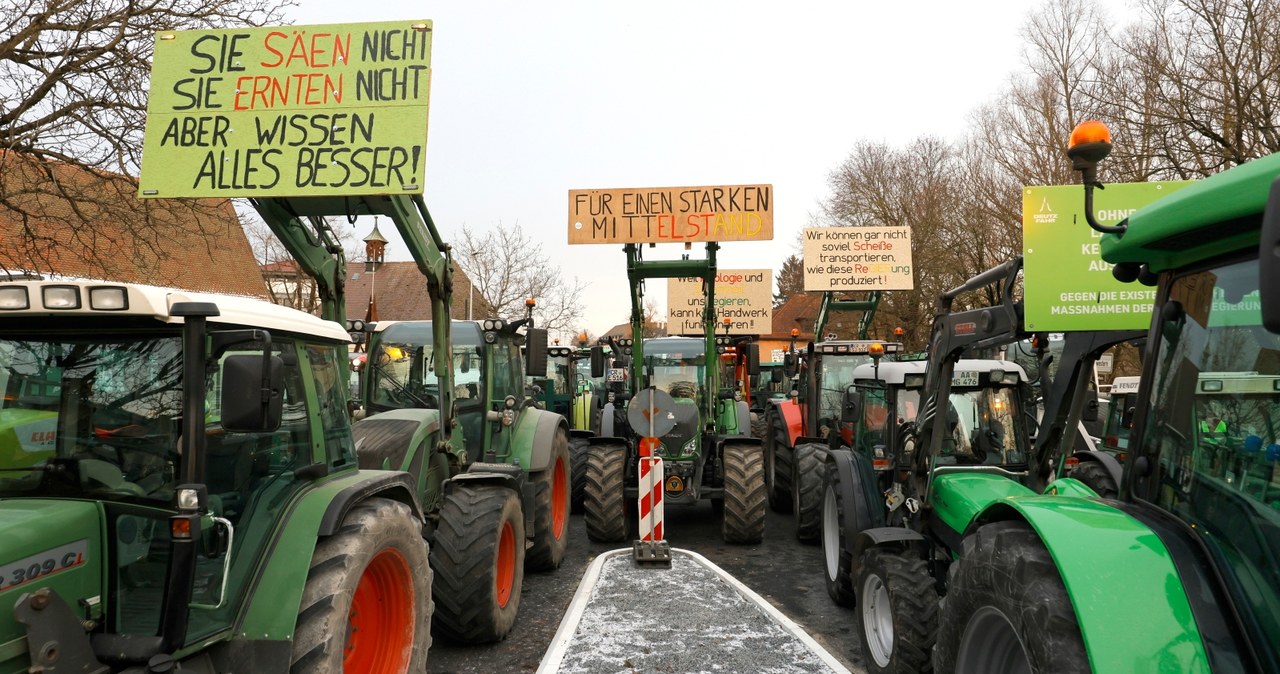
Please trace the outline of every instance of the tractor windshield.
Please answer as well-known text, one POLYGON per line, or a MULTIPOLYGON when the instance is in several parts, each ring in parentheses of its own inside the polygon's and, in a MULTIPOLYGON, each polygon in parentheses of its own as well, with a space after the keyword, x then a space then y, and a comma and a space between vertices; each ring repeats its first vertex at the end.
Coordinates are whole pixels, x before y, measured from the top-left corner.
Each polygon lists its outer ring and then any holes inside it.
POLYGON ((952 388, 947 411, 947 428, 949 432, 943 439, 942 459, 952 458, 958 464, 1004 465, 1025 463, 1030 434, 1021 429, 1017 412, 1018 388, 1010 386, 978 388, 952 388))
POLYGON ((821 369, 819 379, 821 385, 818 404, 818 416, 825 424, 832 425, 840 418, 843 399, 846 390, 854 381, 853 370, 860 365, 872 362, 871 356, 864 354, 854 354, 842 355, 822 354, 820 361, 821 369))
MULTIPOLYGON (((372 391, 372 405, 375 411, 408 408, 438 408, 437 355, 433 347, 434 340, 430 321, 400 323, 389 326, 379 335, 369 360, 372 391)), ((454 375, 455 396, 460 399, 475 398, 480 395, 479 384, 483 367, 481 334, 472 322, 454 324, 451 336, 453 353, 449 359, 454 375)))
POLYGON ((182 405, 182 350, 180 337, 110 338, 40 335, 0 339, 0 486, 0 496, 12 496, 40 489, 64 495, 103 498, 115 496, 169 498, 156 490, 179 474, 178 438, 182 405))
POLYGON ((1187 523, 1207 545, 1254 634, 1253 643, 1280 644, 1280 469, 1280 337, 1261 326, 1257 258, 1184 275, 1173 280, 1154 352, 1154 374, 1138 451, 1152 460, 1159 481, 1154 503, 1187 523))
POLYGON ((672 397, 696 399, 705 384, 705 345, 701 340, 691 339, 679 340, 654 340, 645 344, 644 361, 651 385, 669 393, 672 397))

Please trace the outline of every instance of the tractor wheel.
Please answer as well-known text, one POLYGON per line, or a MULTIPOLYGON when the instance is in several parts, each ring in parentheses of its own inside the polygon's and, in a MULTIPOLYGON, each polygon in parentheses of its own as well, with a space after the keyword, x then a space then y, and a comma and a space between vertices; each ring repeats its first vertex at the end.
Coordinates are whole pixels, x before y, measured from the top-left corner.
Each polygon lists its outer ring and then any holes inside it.
POLYGON ((803 543, 817 543, 821 536, 823 499, 823 476, 827 453, 826 446, 816 443, 803 443, 794 448, 793 459, 793 473, 791 483, 793 502, 792 508, 796 525, 796 537, 803 543))
POLYGON ((856 599, 851 574, 853 541, 847 540, 843 520, 846 508, 857 506, 843 502, 839 471, 833 463, 825 465, 823 485, 823 504, 821 514, 821 543, 823 550, 825 584, 828 594, 836 604, 843 606, 854 606, 856 599))
POLYGON ((526 551, 525 564, 526 568, 533 571, 546 571, 558 568, 565 555, 568 543, 571 481, 571 469, 567 433, 561 428, 556 431, 550 462, 547 468, 531 476, 534 489, 534 534, 531 547, 526 551))
POLYGON ((766 510, 766 497, 764 479, 763 453, 758 446, 741 444, 725 443, 723 447, 724 485, 722 535, 725 543, 757 544, 763 539, 766 510))
POLYGON ((569 437, 569 449, 572 481, 571 502, 571 513, 580 514, 584 513, 584 505, 587 465, 588 439, 581 437, 569 437))
POLYGON ((1019 671, 1090 672, 1090 666, 1071 601, 1051 556, 1033 529, 1023 521, 1005 521, 985 525, 964 539, 962 556, 950 566, 947 596, 941 602, 939 634, 934 662, 938 671, 954 671, 960 674, 999 671, 1019 671))
POLYGON ((435 576, 435 596, 436 600, 435 627, 444 636, 461 643, 475 644, 496 641, 505 637, 515 622, 520 602, 525 552, 524 520, 519 497, 509 488, 492 485, 455 485, 444 498, 434 544, 431 551, 431 561, 435 576))
POLYGON ((1070 477, 1078 480, 1093 490, 1101 497, 1111 499, 1118 498, 1119 490, 1112 475, 1103 464, 1092 460, 1082 461, 1069 473, 1070 477))
POLYGON ((750 428, 752 436, 764 440, 768 434, 768 421, 764 412, 752 412, 750 415, 750 428))
POLYGON ((311 561, 295 629, 291 673, 324 674, 391 672, 425 672, 431 639, 432 582, 427 545, 421 534, 421 524, 407 505, 376 496, 356 505, 347 513, 338 532, 318 542, 311 561))
POLYGON ((784 419, 779 412, 771 409, 766 412, 766 422, 767 431, 764 440, 766 483, 769 505, 775 512, 784 513, 789 512, 792 507, 791 484, 792 450, 790 446, 790 440, 784 419))
POLYGON ((628 515, 625 503, 624 482, 627 447, 620 444, 590 445, 588 452, 584 498, 586 530, 590 540, 600 542, 620 542, 626 539, 628 515))
POLYGON ((907 551, 902 552, 872 548, 864 554, 857 582, 859 604, 855 616, 865 663, 869 672, 880 674, 932 671, 932 649, 938 633, 938 599, 933 578, 929 575, 926 562, 907 551))

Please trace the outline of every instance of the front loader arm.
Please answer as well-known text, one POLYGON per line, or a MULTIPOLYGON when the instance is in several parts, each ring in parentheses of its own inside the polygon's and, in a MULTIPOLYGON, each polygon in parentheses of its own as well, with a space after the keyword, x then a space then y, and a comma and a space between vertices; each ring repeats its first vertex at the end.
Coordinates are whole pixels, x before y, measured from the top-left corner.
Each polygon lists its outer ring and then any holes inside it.
MULTIPOLYGON (((355 217, 361 215, 385 215, 393 221, 426 281, 430 297, 434 345, 439 353, 452 354, 450 331, 452 288, 451 247, 442 239, 421 196, 380 195, 376 196, 268 198, 253 200, 252 204, 276 236, 280 238, 303 272, 314 278, 322 301, 322 318, 345 324, 346 314, 344 289, 345 261, 343 252, 327 222, 326 217, 355 217)), ((453 372, 450 358, 445 358, 444 366, 434 369, 438 379, 442 442, 448 443, 451 430, 454 398, 453 372)))

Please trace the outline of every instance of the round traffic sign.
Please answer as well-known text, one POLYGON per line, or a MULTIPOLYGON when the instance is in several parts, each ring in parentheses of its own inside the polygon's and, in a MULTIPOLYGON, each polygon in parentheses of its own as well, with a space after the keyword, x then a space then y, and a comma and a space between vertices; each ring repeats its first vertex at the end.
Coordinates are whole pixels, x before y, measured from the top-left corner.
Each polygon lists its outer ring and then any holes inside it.
POLYGON ((674 413, 675 403, 670 394, 655 387, 649 387, 638 392, 630 401, 627 408, 627 418, 633 431, 638 435, 648 437, 661 437, 673 430, 676 424, 676 418, 674 413))

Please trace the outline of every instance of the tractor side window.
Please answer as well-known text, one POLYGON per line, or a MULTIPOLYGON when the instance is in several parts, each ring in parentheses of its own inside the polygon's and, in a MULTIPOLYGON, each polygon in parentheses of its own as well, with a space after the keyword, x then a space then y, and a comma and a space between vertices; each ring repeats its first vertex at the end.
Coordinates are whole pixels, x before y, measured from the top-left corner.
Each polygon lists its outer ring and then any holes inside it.
POLYGON ((891 417, 886 399, 886 390, 881 388, 873 388, 864 390, 862 398, 861 413, 857 436, 858 448, 871 456, 876 446, 885 444, 889 435, 889 424, 891 417))
POLYGON ((330 465, 337 465, 354 460, 355 452, 350 427, 346 395, 342 385, 340 351, 334 346, 313 344, 305 347, 315 393, 315 402, 324 439, 325 459, 330 465))
POLYGON ((521 366, 522 360, 518 354, 516 345, 507 343, 495 346, 493 350, 494 358, 492 363, 493 371, 494 398, 499 401, 509 396, 515 396, 518 401, 523 397, 523 372, 521 366))

